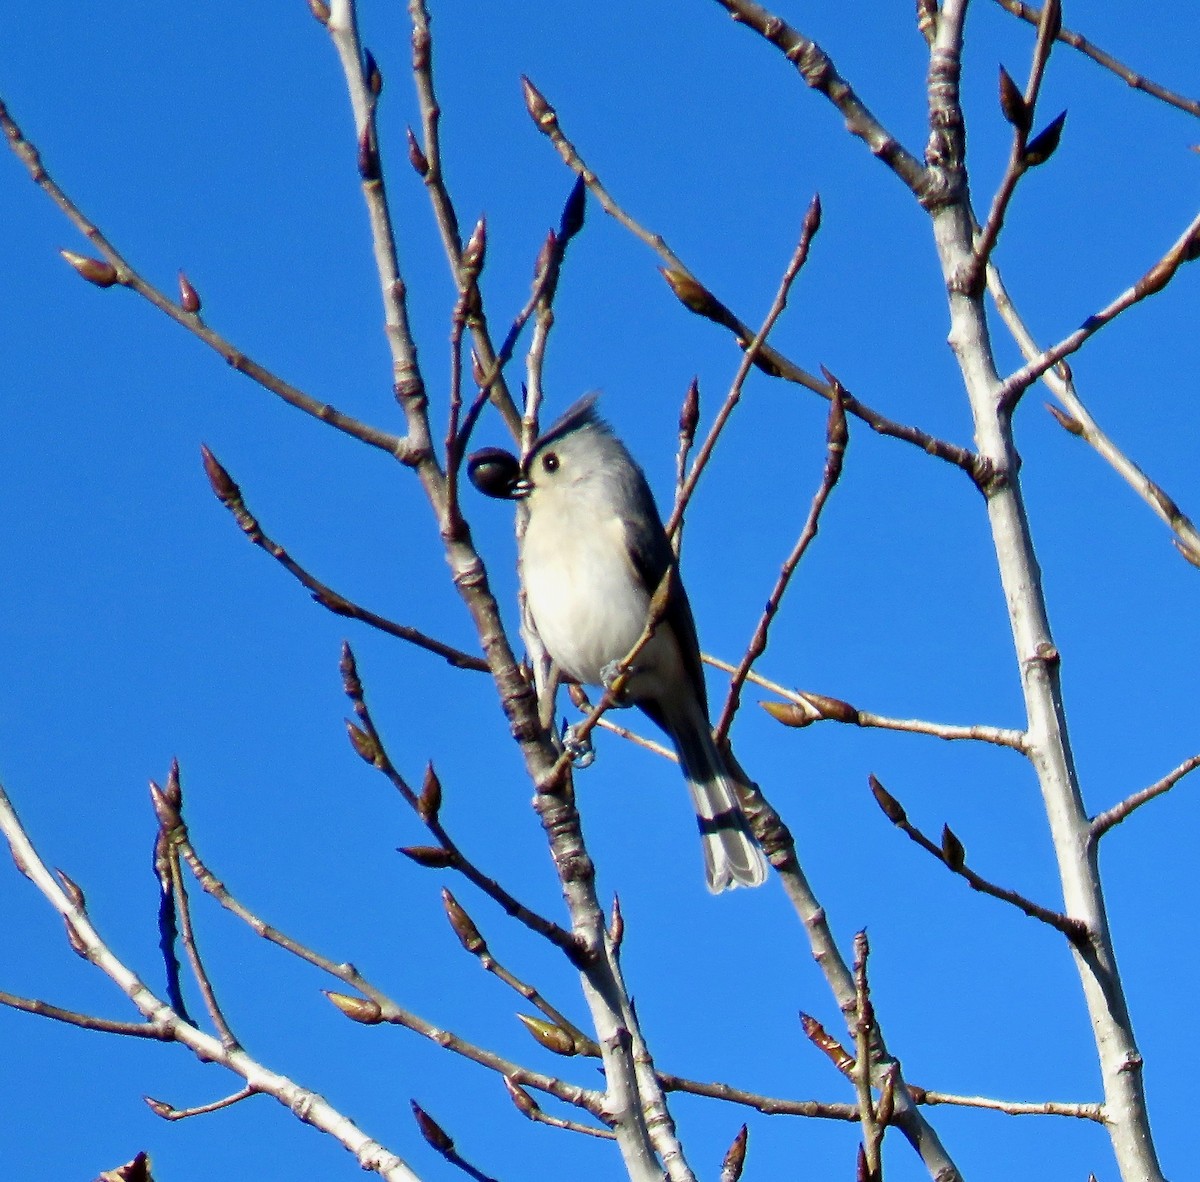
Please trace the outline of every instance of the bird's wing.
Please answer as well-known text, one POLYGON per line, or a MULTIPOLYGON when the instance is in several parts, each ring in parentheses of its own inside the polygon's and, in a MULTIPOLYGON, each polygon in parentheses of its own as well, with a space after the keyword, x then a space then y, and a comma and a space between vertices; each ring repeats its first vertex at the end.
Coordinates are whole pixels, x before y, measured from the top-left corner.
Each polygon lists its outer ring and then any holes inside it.
POLYGON ((707 715, 707 696, 697 632, 689 602, 679 574, 675 558, 656 512, 652 520, 648 519, 638 522, 624 519, 626 545, 630 562, 647 591, 647 596, 652 596, 667 572, 671 571, 671 581, 667 605, 663 620, 673 629, 685 669, 707 715))

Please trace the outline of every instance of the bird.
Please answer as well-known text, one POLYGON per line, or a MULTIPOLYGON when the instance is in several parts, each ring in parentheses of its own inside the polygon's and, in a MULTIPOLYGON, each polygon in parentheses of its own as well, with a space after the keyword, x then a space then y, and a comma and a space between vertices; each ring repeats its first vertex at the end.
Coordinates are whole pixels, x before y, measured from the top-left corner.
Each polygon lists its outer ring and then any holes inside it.
POLYGON ((712 736, 699 644, 692 611, 658 509, 642 469, 598 412, 596 394, 578 400, 534 442, 522 460, 500 448, 482 448, 468 458, 468 476, 478 490, 494 498, 516 500, 526 517, 519 543, 519 569, 528 612, 543 646, 563 679, 613 689, 614 675, 646 629, 652 597, 669 574, 665 607, 649 640, 636 656, 620 686, 621 704, 632 704, 646 714, 670 739, 687 783, 700 830, 708 891, 715 894, 738 886, 755 887, 767 880, 767 864, 739 804, 736 784, 712 736))

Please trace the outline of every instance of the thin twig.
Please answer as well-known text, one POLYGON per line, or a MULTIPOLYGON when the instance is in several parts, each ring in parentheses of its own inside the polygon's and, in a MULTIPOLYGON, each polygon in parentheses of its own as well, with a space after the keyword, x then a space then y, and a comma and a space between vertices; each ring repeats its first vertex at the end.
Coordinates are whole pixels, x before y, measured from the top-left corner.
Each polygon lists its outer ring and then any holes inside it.
POLYGON ((1036 919, 1062 933, 1075 944, 1083 944, 1090 934, 1085 924, 1080 920, 1049 909, 1010 889, 1001 887, 986 880, 965 865, 965 854, 961 843, 948 826, 944 827, 942 844, 937 844, 909 821, 905 810, 872 774, 869 778, 874 796, 887 817, 915 843, 941 862, 953 873, 963 878, 974 890, 1010 904, 1032 918, 1036 919))
POLYGON ((553 1127, 576 1132, 603 1139, 615 1140, 615 1135, 610 1129, 600 1128, 559 1117, 552 1116, 544 1112, 529 1093, 514 1079, 505 1076, 505 1084, 510 1097, 518 1110, 530 1120, 553 1127))
POLYGON ((483 969, 495 976, 546 1015, 558 1030, 565 1034, 571 1045, 567 1053, 599 1057, 600 1051, 594 1040, 542 996, 537 989, 520 979, 496 959, 474 921, 450 891, 444 888, 442 892, 443 905, 452 928, 465 950, 477 959, 483 969))
MULTIPOLYGON (((113 282, 132 290, 202 341, 226 360, 228 364, 292 406, 362 442, 386 452, 406 463, 411 455, 407 439, 363 423, 308 395, 271 373, 202 322, 197 313, 186 312, 159 289, 142 278, 76 204, 54 181, 43 165, 37 149, 26 138, 0 101, 0 124, 12 149, 28 170, 32 179, 53 201, 115 271, 113 282)), ((68 261, 86 276, 86 271, 68 257, 68 261)))
MULTIPOLYGON (((1195 116, 1200 116, 1200 101, 1182 96, 1171 91, 1139 73, 1134 71, 1077 33, 1064 27, 1058 32, 1058 39, 1074 48, 1119 77, 1131 87, 1195 116)), ((1018 0, 995 0, 998 4, 1012 14, 1034 25, 1040 24, 1042 10, 1018 0)))
MULTIPOLYGON (((441 111, 436 95, 433 71, 433 42, 428 8, 424 0, 410 0, 408 7, 412 29, 412 70, 421 114, 423 149, 419 161, 424 167, 418 169, 425 183, 453 278, 462 297, 467 287, 462 264, 463 249, 456 210, 445 180, 441 151, 439 126, 441 111)), ((483 305, 479 299, 474 315, 468 323, 479 364, 489 375, 481 391, 495 403, 514 438, 518 437, 519 413, 503 376, 505 356, 494 351, 483 305)))
MULTIPOLYGON (((1058 422, 1072 434, 1078 434, 1112 467, 1171 530, 1180 553, 1193 565, 1200 566, 1200 531, 1169 494, 1118 448, 1097 423, 1079 397, 1069 366, 1064 362, 1043 372, 1041 378, 1066 410, 1066 414, 1052 410, 1058 422)), ((990 264, 987 271, 988 288, 999 312, 1026 360, 1036 358, 1041 352, 1007 292, 999 270, 990 264)))
POLYGON ((966 1096, 928 1090, 915 1085, 909 1086, 917 1103, 927 1105, 949 1105, 991 1110, 1017 1116, 1036 1115, 1049 1115, 1088 1120, 1103 1124, 1106 1118, 1103 1104, 1096 1103, 1032 1102, 1004 1101, 986 1097, 966 1096))
POLYGON ((378 630, 414 645, 443 658, 453 667, 488 672, 486 661, 433 638, 412 627, 400 624, 374 613, 346 598, 319 580, 292 558, 288 551, 264 532, 259 521, 246 506, 240 487, 207 447, 201 446, 205 469, 215 494, 232 516, 249 541, 269 555, 310 592, 317 603, 338 615, 358 620, 378 630))
POLYGON ((223 1045, 230 1050, 239 1049, 240 1044, 229 1026, 217 999, 210 979, 199 952, 191 919, 190 903, 180 870, 179 862, 176 857, 172 862, 173 890, 178 903, 181 926, 181 935, 186 954, 210 1017, 223 1045))
POLYGON ((255 1088, 248 1086, 228 1096, 209 1103, 181 1109, 150 1097, 144 1097, 147 1104, 156 1115, 165 1120, 174 1122, 195 1116, 209 1114, 232 1106, 258 1094, 255 1088))
POLYGON ((436 811, 422 810, 420 800, 393 764, 373 720, 350 645, 344 643, 340 665, 344 690, 351 702, 366 740, 364 747, 351 734, 358 752, 390 781, 404 799, 420 816, 447 856, 447 865, 455 869, 496 902, 506 913, 563 950, 574 963, 578 964, 582 952, 574 935, 522 904, 496 881, 482 873, 461 851, 439 820, 436 811))
POLYGON ((819 196, 814 195, 808 206, 797 245, 785 269, 775 296, 761 327, 746 347, 729 390, 699 451, 686 478, 677 493, 673 509, 665 528, 669 537, 674 535, 681 525, 686 508, 709 461, 724 428, 740 400, 742 388, 771 331, 784 310, 792 287, 807 259, 812 240, 820 225, 821 209, 819 196))
MULTIPOLYGON (((751 639, 741 660, 731 679, 726 698, 715 731, 719 744, 725 741, 740 704, 742 689, 753 665, 766 650, 770 625, 778 611, 797 566, 818 532, 821 514, 840 476, 849 436, 840 398, 836 397, 831 404, 826 433, 826 457, 820 485, 814 496, 802 530, 792 550, 783 564, 751 639)), ((836 389, 838 383, 832 379, 836 389)))
MULTIPOLYGON (((663 274, 686 307, 727 328, 743 350, 756 334, 705 288, 667 244, 662 235, 647 230, 616 203, 593 170, 586 164, 560 128, 557 112, 526 79, 526 100, 535 123, 548 137, 568 167, 582 178, 602 208, 659 255, 667 266, 663 274)), ((906 442, 965 471, 978 485, 985 475, 977 471, 977 458, 971 451, 935 437, 918 428, 895 422, 848 394, 843 401, 846 412, 865 421, 876 433, 906 442)), ((755 363, 764 373, 803 386, 829 400, 834 395, 828 384, 800 367, 769 344, 761 345, 755 363)))
POLYGON ((1097 332, 1129 308, 1166 287, 1183 264, 1196 258, 1200 251, 1200 214, 1198 214, 1166 253, 1134 284, 1105 307, 1087 318, 1081 326, 1054 346, 1045 350, 1002 382, 995 394, 1001 413, 1010 412, 1025 391, 1047 371, 1078 349, 1097 332))
POLYGON ((979 283, 1003 225, 1008 206, 1020 180, 1031 167, 1035 167, 1046 158, 1031 158, 1027 153, 1029 134, 1039 92, 1056 32, 1056 25, 1062 25, 1058 0, 1050 0, 1043 10, 1043 18, 1039 23, 1028 80, 1023 96, 1014 89, 1006 95, 1003 87, 1012 85, 1011 80, 1002 67, 1002 104, 1006 116, 1014 129, 1009 158, 1003 176, 995 194, 985 224, 976 237, 970 275, 963 280, 970 290, 979 283))
POLYGON ((150 1039, 167 1042, 175 1040, 170 1028, 151 1021, 143 1022, 130 1022, 107 1019, 62 1008, 40 1000, 22 997, 0 990, 0 1005, 89 1030, 126 1036, 150 1039))
POLYGON ((601 1105, 600 1094, 531 1070, 475 1045, 403 1008, 374 986, 352 964, 331 960, 261 919, 232 894, 201 858, 190 839, 186 827, 182 827, 178 840, 180 852, 202 889, 262 938, 328 974, 368 998, 368 1009, 356 1010, 338 1003, 347 1000, 340 995, 330 995, 335 1005, 352 1019, 368 1024, 382 1022, 402 1026, 469 1060, 504 1075, 515 1075, 522 1083, 554 1095, 565 1102, 595 1112, 601 1105))
POLYGON ((217 1063, 243 1078, 248 1086, 270 1095, 317 1130, 329 1134, 349 1151, 364 1170, 374 1171, 389 1182, 418 1182, 417 1177, 402 1159, 365 1134, 324 1099, 250 1057, 244 1050, 224 1048, 219 1040, 184 1021, 143 983, 111 950, 96 932, 81 902, 56 881, 30 841, 5 791, 0 785, 0 832, 5 836, 17 867, 65 920, 74 947, 117 986, 146 1019, 165 1030, 163 1038, 184 1044, 200 1061, 217 1063))
POLYGON ((1200 766, 1200 753, 1187 759, 1165 776, 1151 785, 1129 796, 1111 808, 1095 816, 1090 823, 1089 839, 1093 843, 1145 803, 1167 792, 1186 776, 1200 766))
POLYGON ((856 990, 856 1004, 854 1014, 847 1019, 854 1038, 856 1052, 851 1074, 857 1097, 862 1136, 863 1182, 881 1182, 880 1147, 885 1127, 877 1119, 872 1093, 871 1045, 875 1022, 873 1005, 871 1001, 867 973, 869 943, 865 929, 857 933, 854 940, 854 975, 856 990))
POLYGON ((862 140, 877 159, 881 160, 925 204, 934 198, 934 178, 929 170, 890 133, 859 98, 849 83, 839 75, 832 60, 819 45, 752 0, 716 0, 736 22, 745 24, 777 48, 796 69, 806 85, 824 95, 842 114, 848 131, 862 140))
MULTIPOLYGON (((787 705, 763 703, 764 708, 776 719, 791 727, 800 727, 826 720, 866 727, 927 735, 949 741, 960 740, 980 741, 1024 751, 1025 737, 1022 731, 985 725, 958 726, 913 719, 898 719, 862 710, 842 700, 813 692, 793 690, 752 670, 747 674, 747 680, 785 699, 787 705)), ((737 666, 710 654, 702 654, 705 663, 731 674, 736 672, 737 666)))

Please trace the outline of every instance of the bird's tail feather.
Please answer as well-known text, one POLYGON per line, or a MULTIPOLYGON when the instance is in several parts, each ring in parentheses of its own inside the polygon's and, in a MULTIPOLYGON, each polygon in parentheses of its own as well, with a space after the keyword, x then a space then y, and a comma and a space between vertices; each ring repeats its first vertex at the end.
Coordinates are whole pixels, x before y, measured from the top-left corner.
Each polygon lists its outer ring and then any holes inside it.
POLYGON ((672 734, 683 771, 687 780, 701 835, 708 890, 714 894, 740 886, 757 887, 766 881, 767 863, 751 832, 739 804, 735 784, 713 742, 707 726, 707 719, 698 725, 678 727, 672 734))

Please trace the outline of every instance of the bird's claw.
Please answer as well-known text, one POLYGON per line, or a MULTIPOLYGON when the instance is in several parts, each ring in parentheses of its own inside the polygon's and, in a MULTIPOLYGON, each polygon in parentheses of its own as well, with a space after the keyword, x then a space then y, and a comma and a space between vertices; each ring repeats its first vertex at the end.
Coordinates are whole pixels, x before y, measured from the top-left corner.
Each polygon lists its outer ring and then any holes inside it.
POLYGON ((634 666, 625 666, 619 661, 615 660, 605 665, 600 671, 600 681, 605 690, 610 692, 614 699, 613 705, 617 708, 626 708, 631 704, 628 698, 628 682, 630 677, 635 671, 634 666))
POLYGON ((580 738, 576 738, 576 728, 574 724, 569 724, 564 721, 562 736, 562 742, 564 750, 571 760, 572 766, 579 770, 591 765, 595 758, 595 751, 591 741, 590 735, 586 734, 580 738))

